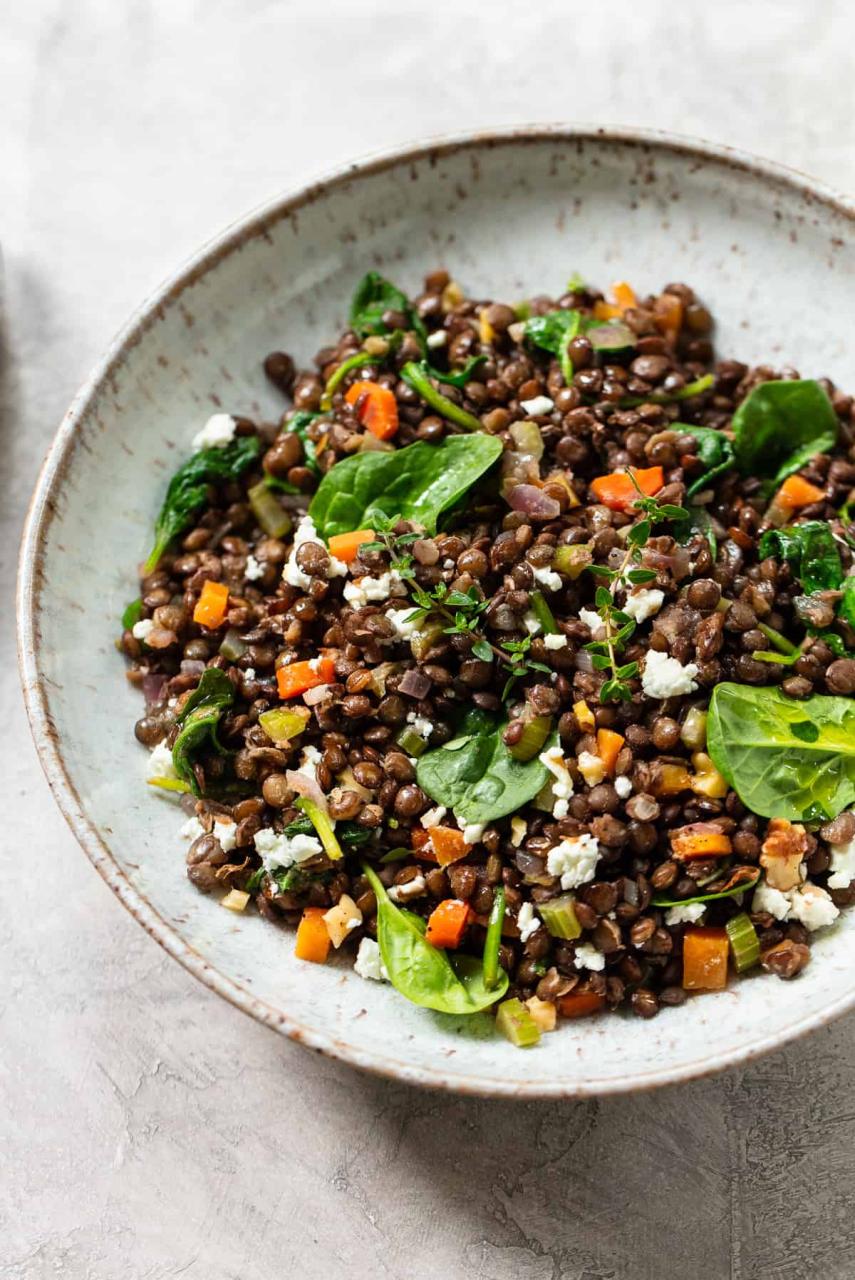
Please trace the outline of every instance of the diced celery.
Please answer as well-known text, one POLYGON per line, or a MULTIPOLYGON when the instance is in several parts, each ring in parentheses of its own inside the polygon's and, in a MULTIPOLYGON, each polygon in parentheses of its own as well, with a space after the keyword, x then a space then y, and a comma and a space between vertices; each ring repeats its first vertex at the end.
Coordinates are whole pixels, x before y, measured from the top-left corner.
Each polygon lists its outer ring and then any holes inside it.
POLYGON ((517 743, 508 748, 510 755, 515 759, 522 762, 530 761, 541 751, 552 729, 552 716, 537 716, 526 722, 521 736, 517 743))
POLYGON ((339 843, 335 836, 333 825, 329 817, 320 808, 317 803, 306 797, 300 797, 296 802, 296 807, 306 814, 314 827, 327 855, 330 860, 339 860, 343 858, 343 852, 339 843))
POLYGON ((591 546, 586 544, 578 544, 568 545, 564 544, 557 547, 553 560, 552 567, 556 570, 568 576, 572 579, 577 579, 594 558, 591 546))
POLYGON ((681 738, 684 745, 693 750, 702 749, 706 743, 707 712, 697 707, 691 707, 688 712, 681 728, 681 738))
POLYGON ((544 455, 544 445, 542 435, 539 427, 533 421, 518 421, 511 424, 509 428, 509 433, 514 442, 517 452, 529 455, 538 460, 544 455))
POLYGON ((554 899, 538 904, 537 909, 547 929, 551 936, 570 940, 578 938, 581 934, 582 930, 575 912, 575 897, 570 893, 565 893, 554 899))
POLYGON ((290 516, 281 506, 274 494, 263 480, 248 490, 248 496, 251 508, 262 529, 269 537, 280 538, 290 531, 292 524, 290 516))
POLYGON ((419 624, 418 632, 411 638, 410 645, 413 656, 419 661, 424 660, 431 648, 444 636, 444 623, 434 620, 426 620, 419 624))
POLYGON ((231 662, 235 662, 245 654, 248 646, 242 639, 237 629, 231 628, 226 631, 220 646, 219 654, 231 662))
POLYGON ((530 592, 530 600, 533 612, 545 634, 558 634, 558 628, 553 614, 542 593, 538 590, 530 592))
POLYGON ((267 735, 274 743, 289 742, 304 731, 310 717, 310 712, 304 708, 274 708, 259 714, 259 723, 267 735))
POLYGON ((491 991, 497 985, 499 976, 499 953, 501 942, 501 936, 505 913, 505 894, 504 887, 500 885, 495 889, 493 904, 490 913, 483 956, 483 976, 484 986, 491 991))
POLYGON ((760 946, 757 933, 748 915, 743 912, 728 921, 725 927, 737 972, 743 972, 753 967, 760 961, 760 946))
POLYGON ((425 751, 428 745, 426 740, 418 734, 412 726, 406 725, 399 733, 396 739, 396 743, 410 756, 418 757, 425 751))
POLYGON ((496 1021, 497 1028, 515 1047, 532 1047, 540 1041, 540 1030, 529 1009, 517 997, 503 1001, 498 1007, 496 1021))

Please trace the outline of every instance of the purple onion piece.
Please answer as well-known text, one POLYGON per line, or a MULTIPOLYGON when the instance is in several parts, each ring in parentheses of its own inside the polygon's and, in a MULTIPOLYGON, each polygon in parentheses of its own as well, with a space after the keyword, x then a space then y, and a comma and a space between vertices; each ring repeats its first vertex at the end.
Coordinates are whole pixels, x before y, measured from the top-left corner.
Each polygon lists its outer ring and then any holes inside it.
POLYGON ((142 688, 147 707, 151 707, 163 701, 168 678, 164 675, 156 673, 150 673, 143 676, 142 688))
POLYGON ((424 699, 429 693, 432 686, 431 680, 421 671, 415 668, 411 668, 404 673, 399 683, 398 692, 403 695, 418 700, 424 699))
POLYGON ((516 486, 508 492, 507 499, 512 509, 527 515, 536 521, 546 521, 554 519, 560 515, 561 509, 559 502, 534 485, 523 484, 516 486))
POLYGON ((206 668, 205 662, 201 660, 193 660, 185 659, 181 661, 180 670, 182 675, 201 677, 206 668))

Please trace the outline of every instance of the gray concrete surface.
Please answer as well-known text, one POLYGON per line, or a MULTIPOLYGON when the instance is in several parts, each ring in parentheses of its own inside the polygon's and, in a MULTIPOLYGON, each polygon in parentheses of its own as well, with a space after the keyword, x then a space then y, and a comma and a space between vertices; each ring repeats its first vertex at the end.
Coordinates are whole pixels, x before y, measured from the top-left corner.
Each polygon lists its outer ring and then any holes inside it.
POLYGON ((130 308, 205 237, 276 189, 370 149, 464 125, 572 118, 665 127, 736 143, 811 171, 841 188, 855 189, 853 15, 843 2, 610 3, 348 0, 199 0, 32 0, 3 6, 0 64, 0 230, 5 264, 2 389, 2 575, 0 711, 4 819, 0 844, 0 1278, 123 1280, 371 1277, 444 1280, 793 1280, 855 1276, 855 1225, 850 1188, 855 1170, 855 1017, 740 1072, 654 1095, 576 1106, 491 1104, 434 1096, 364 1078, 282 1041, 198 987, 140 931, 87 864, 53 806, 28 737, 14 669, 11 597, 18 529, 41 456, 73 391, 130 308))

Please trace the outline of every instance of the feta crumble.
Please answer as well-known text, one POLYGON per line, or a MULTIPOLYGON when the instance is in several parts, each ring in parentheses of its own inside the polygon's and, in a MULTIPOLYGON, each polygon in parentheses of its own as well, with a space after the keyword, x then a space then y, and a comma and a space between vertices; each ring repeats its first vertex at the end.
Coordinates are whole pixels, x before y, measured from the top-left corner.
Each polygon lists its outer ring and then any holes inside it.
POLYGON ((574 957, 574 964, 577 969, 585 968, 590 971, 602 971, 605 967, 605 955, 590 944, 582 944, 576 946, 574 957))
POLYGON ((849 884, 855 877, 855 836, 845 844, 830 845, 831 857, 831 874, 828 880, 828 888, 847 888, 849 884))
POLYGON ((419 735, 427 739, 432 734, 434 727, 433 722, 414 711, 410 711, 407 715, 407 723, 411 725, 419 735))
POLYGON ((789 898, 786 894, 768 885, 765 881, 761 881, 754 891, 751 908, 753 913, 768 913, 775 919, 780 921, 786 919, 790 906, 789 898))
POLYGON ((420 634, 417 621, 411 621, 416 615, 417 611, 411 607, 398 610, 394 609, 388 610, 385 615, 392 625, 396 635, 400 638, 408 641, 420 634))
POLYGON ((198 817, 193 816, 186 821, 179 830, 179 834, 182 839, 191 843, 201 836, 205 834, 205 830, 198 817))
POLYGON ((282 833, 277 833, 271 828, 263 828, 254 835, 255 848, 262 860, 265 870, 269 872, 278 867, 286 868, 323 852, 321 843, 316 837, 300 834, 289 837, 282 833))
POLYGON ((426 882, 423 875, 417 874, 414 878, 402 884, 393 886, 388 891, 388 896, 394 903, 404 902, 423 893, 426 888, 426 882))
POLYGON ((265 566, 260 563, 251 553, 247 558, 244 576, 247 581, 258 581, 263 577, 265 570, 265 566))
POLYGON ((420 821, 423 828, 428 829, 432 829, 440 825, 447 812, 447 807, 439 805, 422 814, 420 821))
POLYGON ((520 402, 522 409, 530 416, 536 416, 546 414, 552 411, 554 406, 554 402, 551 398, 544 395, 539 395, 520 402))
POLYGON ((531 635, 537 634, 541 628, 541 624, 535 613, 531 610, 527 610, 523 616, 523 624, 527 632, 531 635))
POLYGON ((155 626, 153 619, 141 619, 132 627, 132 634, 134 638, 144 643, 147 641, 148 637, 155 626))
POLYGON ((173 780, 177 779, 177 775, 173 761, 172 752, 165 742, 161 742, 153 748, 146 762, 146 777, 148 781, 173 780))
POLYGON ((633 788, 632 783, 628 776, 616 776, 613 786, 617 794, 620 799, 626 799, 632 794, 633 788))
POLYGON ((463 837, 466 844, 473 846, 479 842, 483 835, 486 825, 485 823, 474 823, 470 824, 464 824, 463 829, 463 837))
POLYGON ((599 847, 597 839, 587 832, 579 836, 564 839, 547 854, 547 867, 549 874, 560 877, 562 889, 569 890, 591 881, 594 877, 599 856, 599 847))
POLYGON ((568 637, 564 634, 547 634, 544 638, 544 645, 547 650, 559 650, 565 648, 568 643, 568 637))
POLYGON ((236 844, 236 836, 237 824, 232 820, 222 821, 215 819, 212 834, 216 837, 219 842, 223 852, 228 853, 234 849, 236 844))
POLYGON ((590 630, 593 638, 597 638, 605 633, 604 623, 596 611, 585 608, 580 608, 578 617, 590 630))
POLYGON ((210 448, 224 448, 234 439, 237 423, 231 415, 219 413, 211 416, 194 437, 192 443, 193 450, 200 450, 210 448))
POLYGON ((553 592, 561 589, 563 584, 560 575, 553 569, 547 566, 531 566, 533 571, 533 575, 536 582, 548 591, 553 592))
MULTIPOLYGON (((297 561, 297 552, 302 545, 309 542, 323 544, 312 518, 307 514, 302 516, 294 533, 293 546, 283 570, 282 579, 289 585, 308 590, 312 582, 312 577, 301 569, 297 561)), ((346 575, 348 571, 347 565, 330 555, 326 578, 346 575)))
POLYGON ((642 623, 658 612, 664 601, 664 592, 658 589, 639 589, 628 596, 623 606, 623 611, 638 623, 642 623))
POLYGON ((532 903, 524 901, 517 912, 517 923, 521 942, 525 943, 540 927, 541 922, 534 912, 532 903))
POLYGON ((686 695, 695 691, 698 686, 694 678, 699 670, 695 663, 682 664, 676 659, 664 653, 652 649, 647 652, 642 678, 642 690, 647 697, 654 699, 664 699, 669 697, 686 695))
POLYGON ((839 910, 833 902, 829 894, 819 886, 808 882, 789 892, 790 904, 789 919, 793 919, 801 923, 811 932, 831 924, 839 914, 839 910))
POLYGON ((705 904, 701 903, 673 906, 666 912, 665 921, 666 925, 673 926, 685 923, 694 923, 701 919, 705 912, 705 904))
POLYGON ((395 595, 406 594, 398 572, 390 569, 376 577, 365 576, 357 580, 346 583, 343 592, 345 600, 356 608, 361 608, 371 602, 386 600, 395 595))
POLYGON ((440 329, 428 335, 426 341, 428 348, 433 349, 443 348, 446 345, 448 336, 446 330, 440 329))
POLYGON ((569 805, 569 798, 573 795, 574 785, 560 746, 554 746, 539 755, 539 762, 551 773, 554 780, 552 784, 552 793, 554 801, 553 812, 553 817, 560 819, 567 816, 569 805))
POLYGON ((363 938, 360 943, 354 963, 354 970, 362 979, 377 981, 388 981, 388 974, 382 962, 379 944, 371 938, 363 938))

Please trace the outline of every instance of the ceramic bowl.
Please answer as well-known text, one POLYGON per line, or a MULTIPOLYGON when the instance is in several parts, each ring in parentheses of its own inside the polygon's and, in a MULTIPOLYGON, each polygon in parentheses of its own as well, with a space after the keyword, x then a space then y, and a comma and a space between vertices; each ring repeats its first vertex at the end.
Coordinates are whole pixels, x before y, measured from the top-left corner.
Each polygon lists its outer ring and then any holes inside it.
POLYGON ((189 451, 192 434, 217 408, 258 417, 282 408, 260 370, 266 352, 285 348, 303 362, 342 328, 354 283, 369 268, 381 268, 411 292, 434 266, 446 266, 476 295, 511 299, 542 291, 558 295, 573 270, 599 283, 628 278, 644 293, 674 279, 691 282, 716 315, 718 352, 752 362, 770 361, 855 387, 855 351, 845 324, 855 287, 854 206, 799 175, 718 147, 627 130, 539 128, 434 143, 356 165, 274 203, 229 230, 165 285, 130 321, 72 405, 57 435, 38 483, 23 542, 19 590, 21 663, 31 727, 51 786, 82 847, 125 905, 161 945, 210 988, 269 1026, 313 1048, 390 1077, 454 1091, 522 1097, 573 1097, 629 1091, 696 1077, 751 1058, 825 1022, 855 1004, 855 911, 817 942, 812 963, 798 982, 747 979, 646 1022, 623 1015, 567 1024, 529 1053, 515 1050, 482 1019, 458 1021, 415 1008, 389 987, 359 979, 344 960, 321 968, 294 960, 292 937, 250 914, 238 918, 188 884, 178 830, 184 815, 143 783, 146 752, 132 735, 142 702, 126 682, 114 645, 123 605, 137 594, 134 569, 146 549, 167 478, 189 451))

